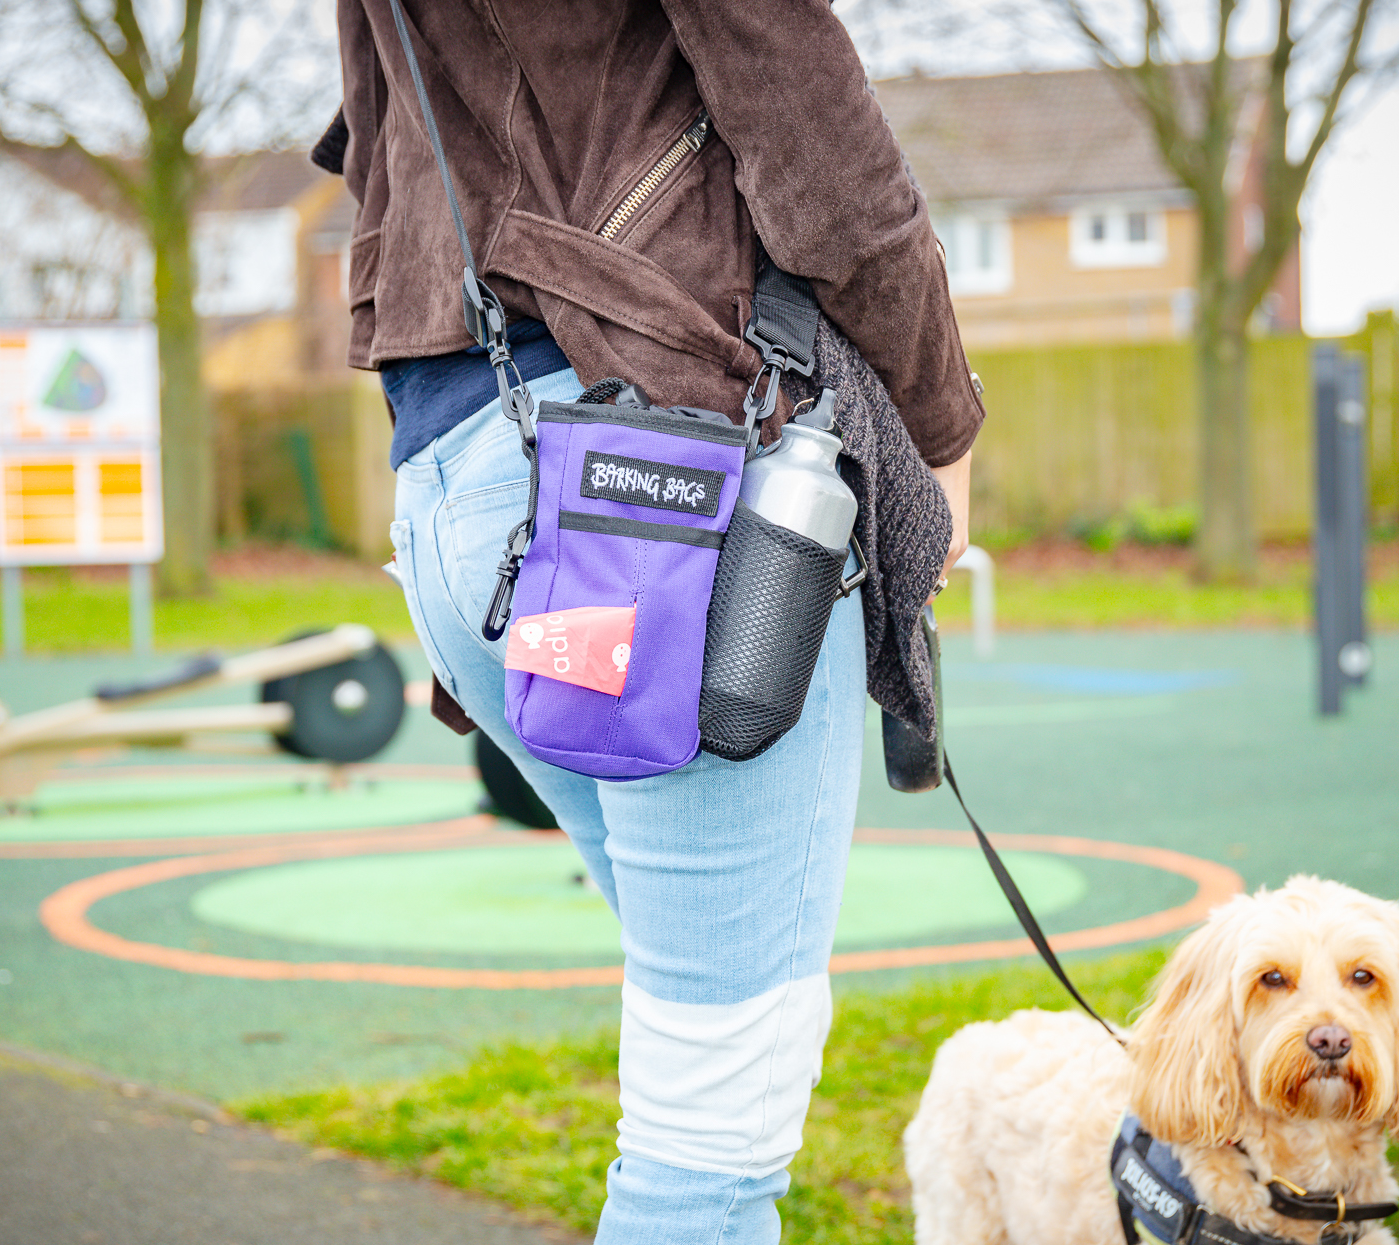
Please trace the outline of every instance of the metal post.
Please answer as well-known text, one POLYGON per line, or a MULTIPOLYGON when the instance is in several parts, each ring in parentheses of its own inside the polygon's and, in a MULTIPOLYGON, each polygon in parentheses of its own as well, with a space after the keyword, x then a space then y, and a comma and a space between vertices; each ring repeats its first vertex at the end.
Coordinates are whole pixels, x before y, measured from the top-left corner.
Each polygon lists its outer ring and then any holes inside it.
POLYGON ((153 650, 153 612, 150 564, 134 563, 129 565, 129 597, 131 650, 136 655, 149 655, 153 650))
POLYGON ((1319 670, 1319 711, 1326 716, 1340 712, 1341 678, 1339 655, 1341 644, 1341 585, 1339 547, 1339 498, 1337 464, 1338 352, 1333 344, 1320 344, 1312 351, 1315 443, 1314 600, 1319 670))
POLYGON ((994 653, 995 612, 994 563, 989 554, 980 547, 970 544, 953 569, 968 571, 971 576, 971 599, 974 655, 979 658, 990 658, 994 653))
POLYGON ((1347 684, 1363 684, 1372 663, 1372 653, 1367 641, 1365 611, 1366 551, 1368 532, 1368 488, 1366 454, 1365 362, 1359 355, 1347 355, 1340 358, 1337 416, 1337 464, 1339 479, 1339 554, 1342 586, 1338 664, 1347 684))
POLYGON ((19 566, 8 566, 3 569, 3 605, 4 651, 6 657, 17 658, 22 656, 25 648, 25 625, 22 570, 19 566))

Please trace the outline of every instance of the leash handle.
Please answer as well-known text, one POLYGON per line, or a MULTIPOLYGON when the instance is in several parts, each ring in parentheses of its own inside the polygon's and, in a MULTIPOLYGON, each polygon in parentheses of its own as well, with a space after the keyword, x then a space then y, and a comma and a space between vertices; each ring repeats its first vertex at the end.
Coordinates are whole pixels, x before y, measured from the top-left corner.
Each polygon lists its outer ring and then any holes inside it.
POLYGON ((1126 1042, 1122 1035, 1100 1016, 1075 987, 1053 950, 1022 894, 1002 860, 969 810, 962 796, 949 761, 944 753, 944 772, 948 782, 976 836, 981 848, 1001 890, 1010 904, 1020 924, 1041 957, 1065 989, 1087 1014, 1099 1023, 1113 1039, 1125 1048, 1126 1042))

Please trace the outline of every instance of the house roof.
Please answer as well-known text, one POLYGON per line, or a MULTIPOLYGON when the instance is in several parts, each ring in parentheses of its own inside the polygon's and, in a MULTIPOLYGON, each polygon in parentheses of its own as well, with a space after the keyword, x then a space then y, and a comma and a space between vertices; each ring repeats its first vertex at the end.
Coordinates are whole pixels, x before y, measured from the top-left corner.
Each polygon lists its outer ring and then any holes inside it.
POLYGON ((302 150, 256 152, 245 155, 214 158, 208 162, 212 185, 199 204, 202 209, 256 211, 288 206, 310 187, 333 176, 311 164, 307 151, 302 150))
POLYGON ((877 82, 874 89, 930 202, 996 200, 1026 207, 1054 200, 1111 194, 1179 191, 1180 182, 1162 161, 1151 129, 1123 86, 1102 68, 961 78, 908 77, 877 82))
MULTIPOLYGON (((332 176, 311 164, 306 151, 260 151, 245 155, 214 157, 205 162, 211 180, 198 205, 200 210, 263 210, 289 206, 308 188, 332 176)), ((78 195, 94 207, 124 219, 134 220, 136 213, 105 176, 77 151, 60 147, 36 147, 7 143, 0 147, 0 153, 14 157, 59 186, 78 195)))

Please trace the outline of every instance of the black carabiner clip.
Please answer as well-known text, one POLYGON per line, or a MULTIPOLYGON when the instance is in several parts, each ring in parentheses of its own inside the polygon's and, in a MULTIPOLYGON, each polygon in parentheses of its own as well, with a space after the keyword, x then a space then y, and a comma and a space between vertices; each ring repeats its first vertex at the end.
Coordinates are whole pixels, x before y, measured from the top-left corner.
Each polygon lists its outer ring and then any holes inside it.
POLYGON ((521 523, 512 530, 502 561, 498 565, 497 581, 481 626, 482 636, 492 643, 504 634, 511 615, 511 606, 520 568, 529 538, 528 523, 521 523))
POLYGON ((756 447, 758 425, 773 414, 777 406, 780 378, 787 365, 787 354, 779 348, 772 348, 764 358, 763 364, 751 384, 744 399, 745 427, 748 437, 750 451, 756 447), (766 375, 767 383, 762 398, 758 398, 758 387, 766 375))

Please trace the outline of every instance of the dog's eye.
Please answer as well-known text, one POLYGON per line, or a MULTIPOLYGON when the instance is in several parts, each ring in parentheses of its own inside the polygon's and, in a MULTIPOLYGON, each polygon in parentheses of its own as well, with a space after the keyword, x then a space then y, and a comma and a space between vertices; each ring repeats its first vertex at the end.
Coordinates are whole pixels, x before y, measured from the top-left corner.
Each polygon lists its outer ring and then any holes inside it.
POLYGON ((1360 967, 1352 972, 1351 979, 1355 984, 1363 986, 1367 985, 1373 982, 1374 978, 1372 973, 1360 967))
POLYGON ((1271 989, 1275 989, 1280 988, 1286 985, 1286 978, 1280 970, 1274 969, 1264 973, 1261 978, 1261 984, 1271 989))

